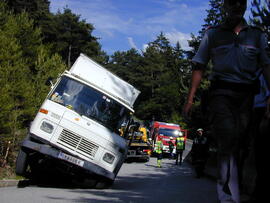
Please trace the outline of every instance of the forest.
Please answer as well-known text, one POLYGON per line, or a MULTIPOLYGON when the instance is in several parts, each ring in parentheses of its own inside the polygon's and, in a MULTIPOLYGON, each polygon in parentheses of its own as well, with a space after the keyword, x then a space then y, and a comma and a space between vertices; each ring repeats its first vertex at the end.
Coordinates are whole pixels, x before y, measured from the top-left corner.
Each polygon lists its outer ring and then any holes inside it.
MULTIPOLYGON (((29 126, 50 88, 47 84, 49 79, 55 82, 58 76, 72 65, 80 53, 84 53, 108 69, 140 90, 141 94, 135 104, 135 115, 137 119, 148 122, 154 120, 177 123, 189 130, 206 125, 201 109, 200 98, 203 90, 207 89, 209 83, 208 79, 203 80, 195 99, 192 120, 187 122, 181 115, 181 110, 186 98, 190 81, 192 66, 190 61, 198 47, 205 30, 210 26, 216 25, 222 22, 224 15, 221 6, 223 0, 210 0, 208 9, 202 26, 197 35, 191 33, 191 39, 188 44, 192 49, 188 51, 182 49, 179 43, 172 45, 163 33, 167 30, 161 30, 155 40, 149 43, 145 51, 141 52, 133 48, 127 51, 117 51, 111 55, 102 50, 102 46, 99 41, 99 36, 93 36, 94 27, 91 22, 87 22, 78 15, 74 14, 70 8, 64 8, 63 12, 50 13, 50 0, 0 0, 0 131, 0 179, 4 177, 12 177, 19 144, 26 135, 29 126)), ((270 0, 252 0, 251 15, 248 19, 249 23, 261 27, 265 31, 268 37, 268 43, 270 43, 270 0)), ((210 64, 207 74, 211 71, 211 64, 210 64)))

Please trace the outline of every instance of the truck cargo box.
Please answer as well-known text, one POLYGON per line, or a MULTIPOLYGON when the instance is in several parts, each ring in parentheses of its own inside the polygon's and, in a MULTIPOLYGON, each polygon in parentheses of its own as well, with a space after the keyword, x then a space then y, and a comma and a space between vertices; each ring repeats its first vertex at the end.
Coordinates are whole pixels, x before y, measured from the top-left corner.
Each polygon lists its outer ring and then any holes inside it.
POLYGON ((132 108, 134 103, 136 99, 140 93, 140 91, 135 88, 131 85, 112 73, 107 70, 97 63, 88 57, 83 54, 81 54, 77 59, 73 65, 70 70, 71 73, 78 76, 88 82, 97 87, 102 89, 104 91, 117 98, 128 105, 132 108))

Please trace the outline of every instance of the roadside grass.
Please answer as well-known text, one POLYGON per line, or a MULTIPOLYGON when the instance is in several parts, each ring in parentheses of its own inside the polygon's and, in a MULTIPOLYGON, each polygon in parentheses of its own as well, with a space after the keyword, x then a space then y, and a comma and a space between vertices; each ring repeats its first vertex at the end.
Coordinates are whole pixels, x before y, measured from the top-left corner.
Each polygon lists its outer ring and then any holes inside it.
POLYGON ((14 168, 13 168, 8 165, 4 166, 6 167, 0 167, 0 180, 9 179, 14 179, 18 180, 17 178, 17 174, 16 176, 15 172, 14 168))

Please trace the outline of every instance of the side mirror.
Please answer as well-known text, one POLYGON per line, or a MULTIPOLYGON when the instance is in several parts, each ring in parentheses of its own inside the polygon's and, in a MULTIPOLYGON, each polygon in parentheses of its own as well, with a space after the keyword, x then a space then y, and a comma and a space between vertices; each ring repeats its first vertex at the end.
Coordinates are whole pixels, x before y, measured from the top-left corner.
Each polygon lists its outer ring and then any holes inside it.
POLYGON ((51 88, 51 90, 54 86, 54 85, 52 81, 52 79, 54 78, 50 77, 46 80, 45 85, 52 87, 51 88))

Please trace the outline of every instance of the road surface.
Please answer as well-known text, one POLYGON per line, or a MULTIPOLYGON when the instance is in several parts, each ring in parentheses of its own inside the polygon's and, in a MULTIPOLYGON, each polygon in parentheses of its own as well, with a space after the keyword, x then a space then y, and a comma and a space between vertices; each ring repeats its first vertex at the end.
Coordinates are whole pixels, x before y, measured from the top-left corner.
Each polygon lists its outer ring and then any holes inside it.
POLYGON ((143 163, 140 162, 124 163, 113 185, 110 189, 96 190, 98 189, 89 189, 73 188, 69 186, 60 187, 53 184, 45 186, 29 185, 23 188, 13 187, 6 187, 0 188, 0 203, 14 203, 18 202, 23 203, 67 203, 71 202, 96 203, 110 203, 114 202, 133 203, 157 203, 161 202, 170 203, 217 203, 216 186, 215 181, 209 177, 205 177, 200 179, 196 179, 192 168, 189 164, 185 162, 180 166, 175 165, 175 160, 165 159, 163 161, 163 168, 156 168, 156 158, 151 158, 149 162, 143 163))

